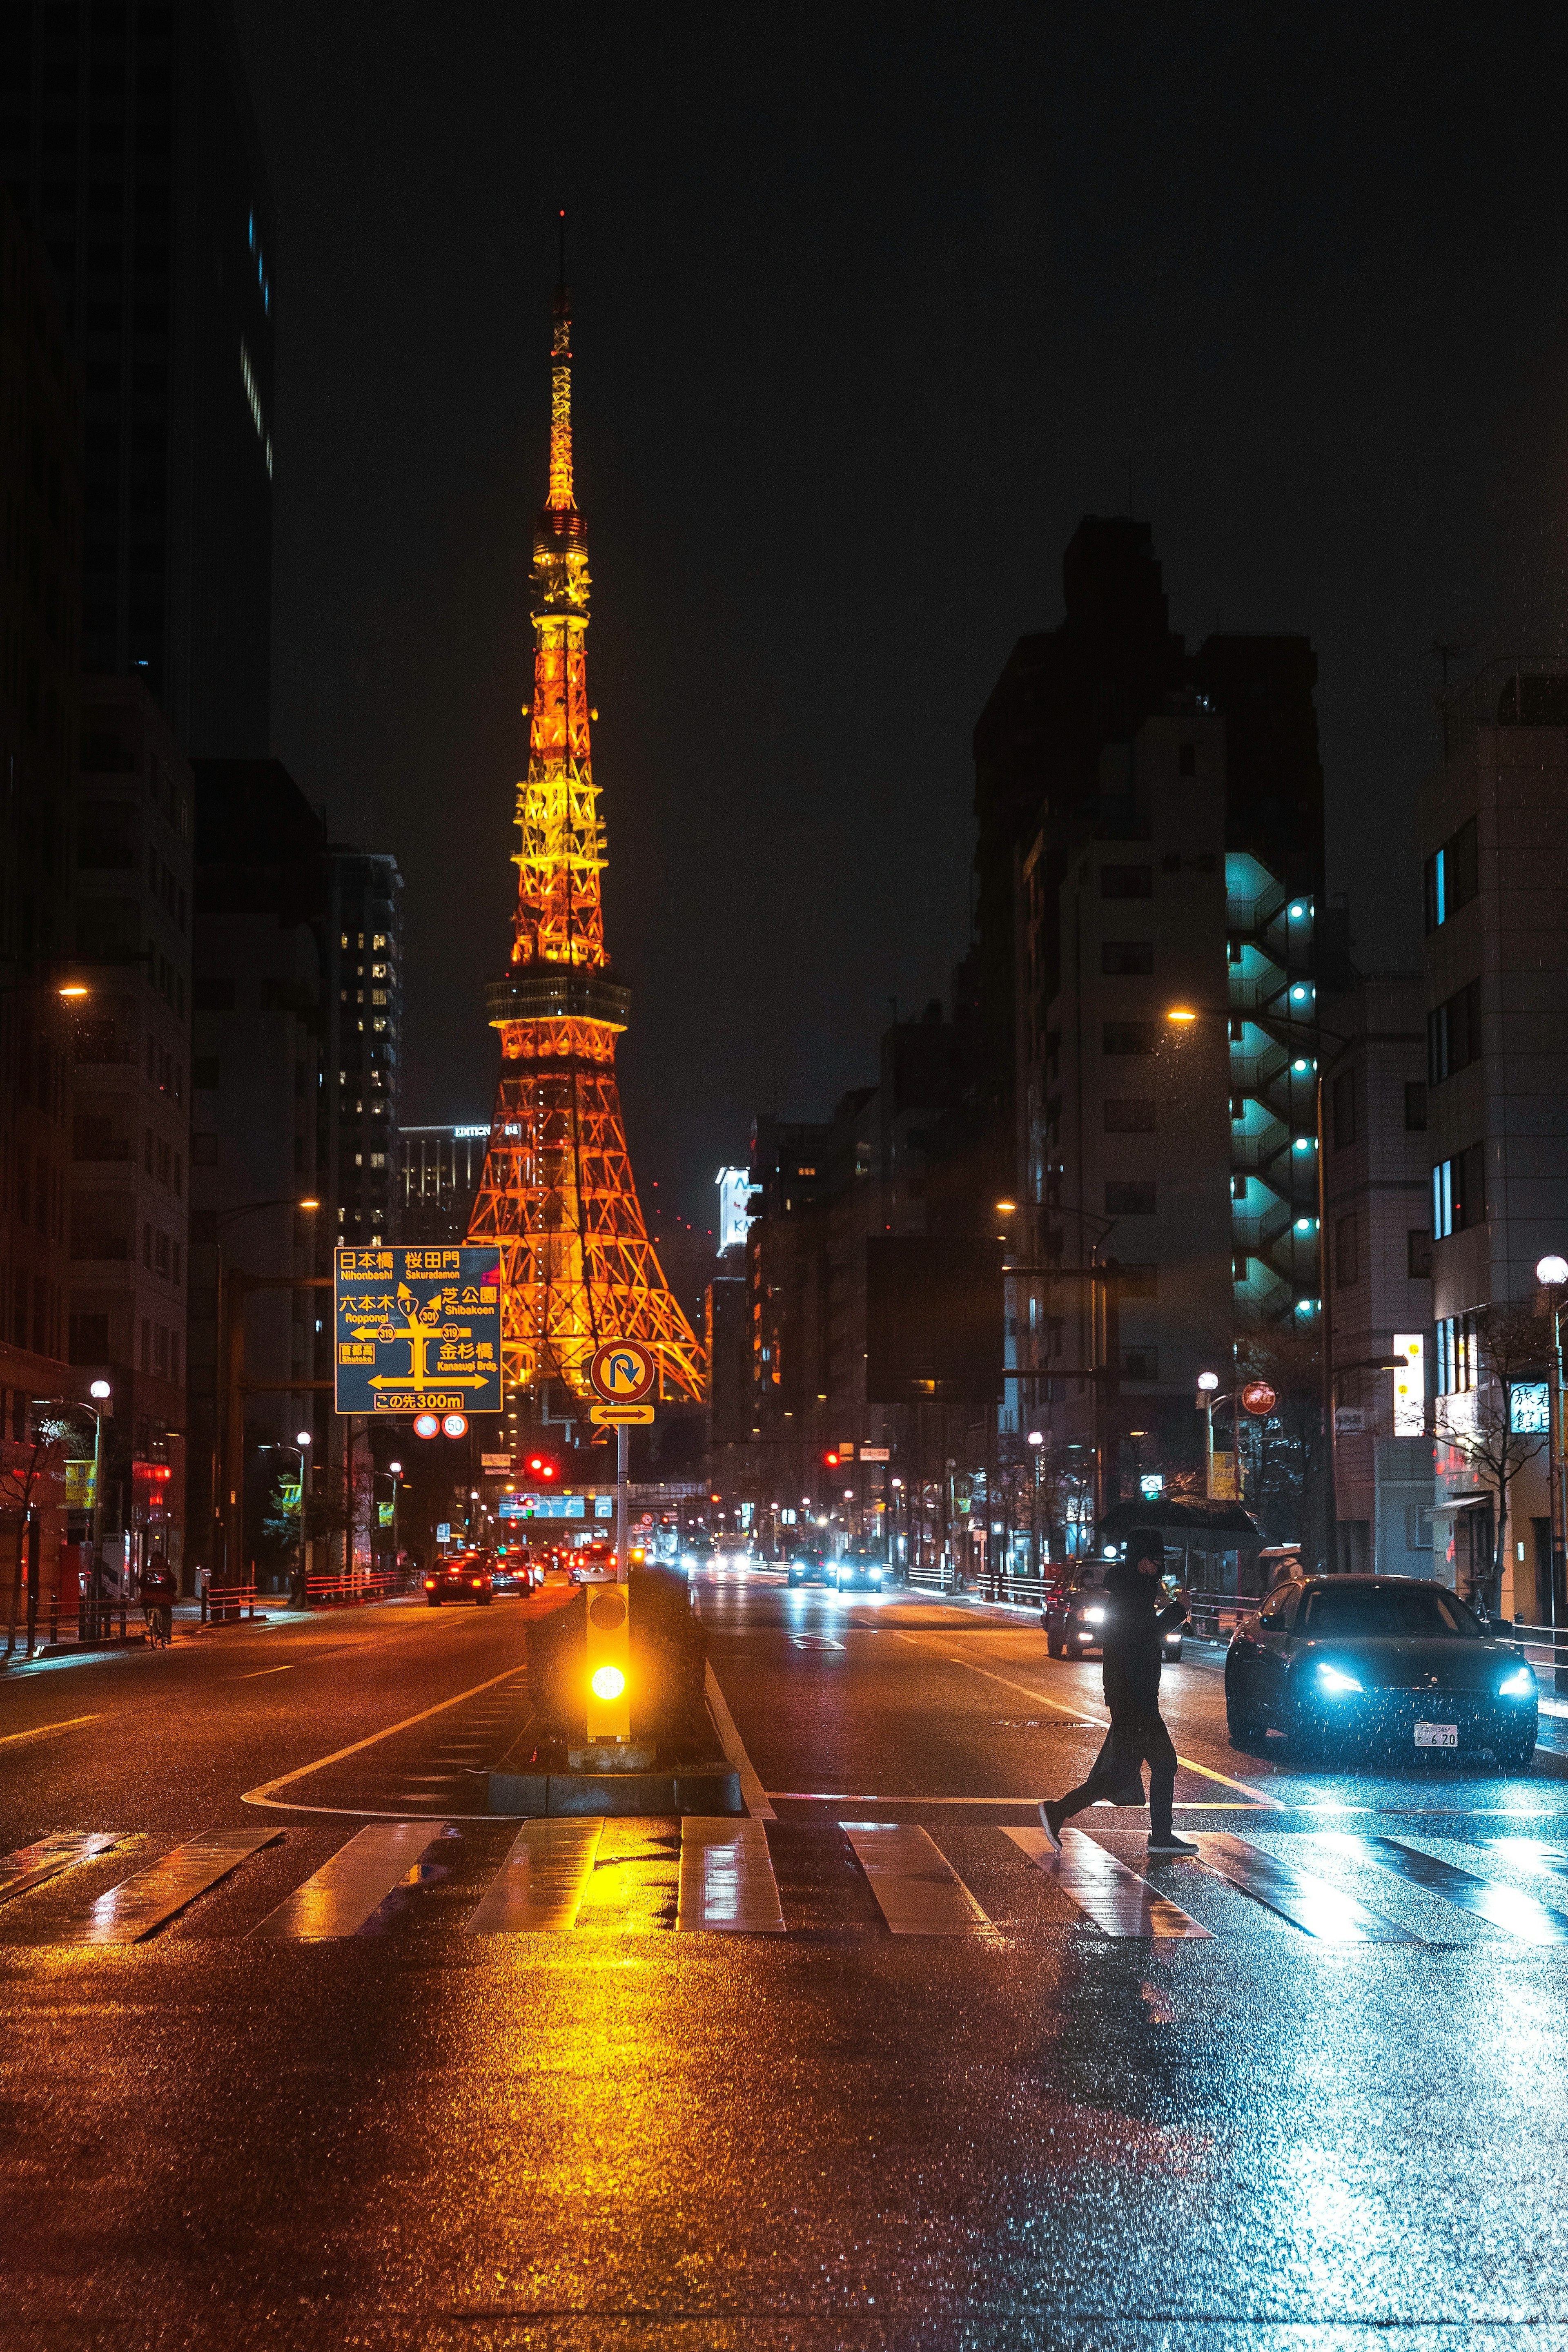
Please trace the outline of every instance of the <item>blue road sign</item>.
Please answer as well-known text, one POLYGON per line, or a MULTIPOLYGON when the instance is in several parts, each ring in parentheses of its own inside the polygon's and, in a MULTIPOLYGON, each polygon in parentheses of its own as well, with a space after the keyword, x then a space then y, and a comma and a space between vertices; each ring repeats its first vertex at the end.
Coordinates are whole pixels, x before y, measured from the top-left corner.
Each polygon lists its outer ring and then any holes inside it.
POLYGON ((339 1248, 335 1254, 335 1408, 340 1414, 486 1413, 502 1411, 500 1250, 495 1246, 388 1246, 339 1248))

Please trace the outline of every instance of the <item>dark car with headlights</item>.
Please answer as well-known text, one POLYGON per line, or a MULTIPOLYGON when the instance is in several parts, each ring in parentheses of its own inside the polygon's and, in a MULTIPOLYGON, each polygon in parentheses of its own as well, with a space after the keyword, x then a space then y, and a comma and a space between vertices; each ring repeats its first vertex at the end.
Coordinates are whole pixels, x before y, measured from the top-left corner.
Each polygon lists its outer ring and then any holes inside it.
POLYGON ((790 1551, 787 1563, 788 1583, 792 1587, 809 1581, 819 1581, 828 1586, 834 1582, 834 1568, 828 1560, 823 1548, 817 1545, 803 1545, 790 1551))
POLYGON ((1326 1759, 1377 1749, 1415 1756, 1490 1750, 1499 1763, 1514 1769, 1529 1764, 1537 1743, 1538 1705, 1535 1674, 1511 1645, 1490 1636, 1472 1612, 1448 1589, 1427 1580, 1340 1575, 1285 1584, 1236 1628, 1224 1670, 1228 1725, 1231 1744, 1245 1750, 1260 1748, 1270 1728, 1284 1732, 1304 1753, 1326 1759))
MULTIPOLYGON (((1090 1650, 1101 1648, 1107 1607, 1103 1580, 1111 1561, 1103 1558, 1085 1560, 1048 1591, 1040 1619, 1046 1633, 1050 1656, 1079 1659, 1090 1650)), ((1182 1656, 1182 1630, 1179 1624, 1166 1629, 1163 1648, 1166 1660, 1179 1661, 1182 1656)), ((1163 1580, 1162 1605, 1176 1596, 1179 1588, 1176 1580, 1167 1575, 1163 1580)))
POLYGON ((887 1561, 880 1550, 870 1545, 852 1544, 831 1565, 833 1583, 840 1591, 852 1589, 880 1591, 891 1580, 887 1561))
POLYGON ((492 1556, 482 1552, 470 1552, 438 1559, 423 1580, 428 1604, 433 1608, 441 1606, 446 1601, 470 1601, 480 1606, 491 1605, 494 1594, 494 1578, 492 1556))

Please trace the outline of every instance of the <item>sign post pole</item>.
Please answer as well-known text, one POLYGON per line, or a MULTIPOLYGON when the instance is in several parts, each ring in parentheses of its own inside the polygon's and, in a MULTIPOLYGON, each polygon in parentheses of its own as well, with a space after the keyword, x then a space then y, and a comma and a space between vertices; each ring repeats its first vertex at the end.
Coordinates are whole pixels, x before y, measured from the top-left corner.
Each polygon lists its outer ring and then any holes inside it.
POLYGON ((629 1427, 622 1422, 616 1426, 616 1465, 617 1582, 622 1585, 628 1582, 629 1566, 628 1519, 629 1510, 628 1476, 629 1456, 629 1427))

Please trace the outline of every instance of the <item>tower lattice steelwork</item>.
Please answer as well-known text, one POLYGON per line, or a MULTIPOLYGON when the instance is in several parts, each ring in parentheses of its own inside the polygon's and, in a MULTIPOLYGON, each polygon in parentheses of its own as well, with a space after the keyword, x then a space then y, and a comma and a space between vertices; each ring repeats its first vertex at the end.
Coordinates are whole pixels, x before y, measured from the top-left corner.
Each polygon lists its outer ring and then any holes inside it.
POLYGON ((630 990, 612 977, 603 936, 601 877, 606 863, 604 833, 591 769, 585 646, 590 586, 585 528, 572 492, 570 304, 563 279, 555 295, 552 344, 552 407, 548 500, 536 523, 532 557, 535 649, 529 764, 517 801, 519 884, 509 971, 487 988, 487 1019, 501 1034, 503 1060, 487 1150, 467 1237, 501 1245, 506 1381, 509 1392, 556 1379, 586 1397, 588 1360, 605 1339, 638 1339, 656 1356, 661 1394, 700 1398, 706 1373, 701 1346, 669 1288, 640 1210, 622 1121, 614 1066, 614 1040, 630 1020, 630 990))

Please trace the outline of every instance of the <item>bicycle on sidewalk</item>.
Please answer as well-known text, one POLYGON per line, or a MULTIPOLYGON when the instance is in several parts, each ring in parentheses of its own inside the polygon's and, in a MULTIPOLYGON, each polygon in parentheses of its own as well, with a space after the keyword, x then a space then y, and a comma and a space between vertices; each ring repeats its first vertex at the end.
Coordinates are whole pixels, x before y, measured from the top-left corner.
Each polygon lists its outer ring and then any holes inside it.
POLYGON ((167 1649, 171 1644, 172 1606, 176 1592, 176 1582, 166 1559, 161 1552, 152 1552, 141 1571, 140 1580, 140 1593, 147 1626, 148 1647, 167 1649))

